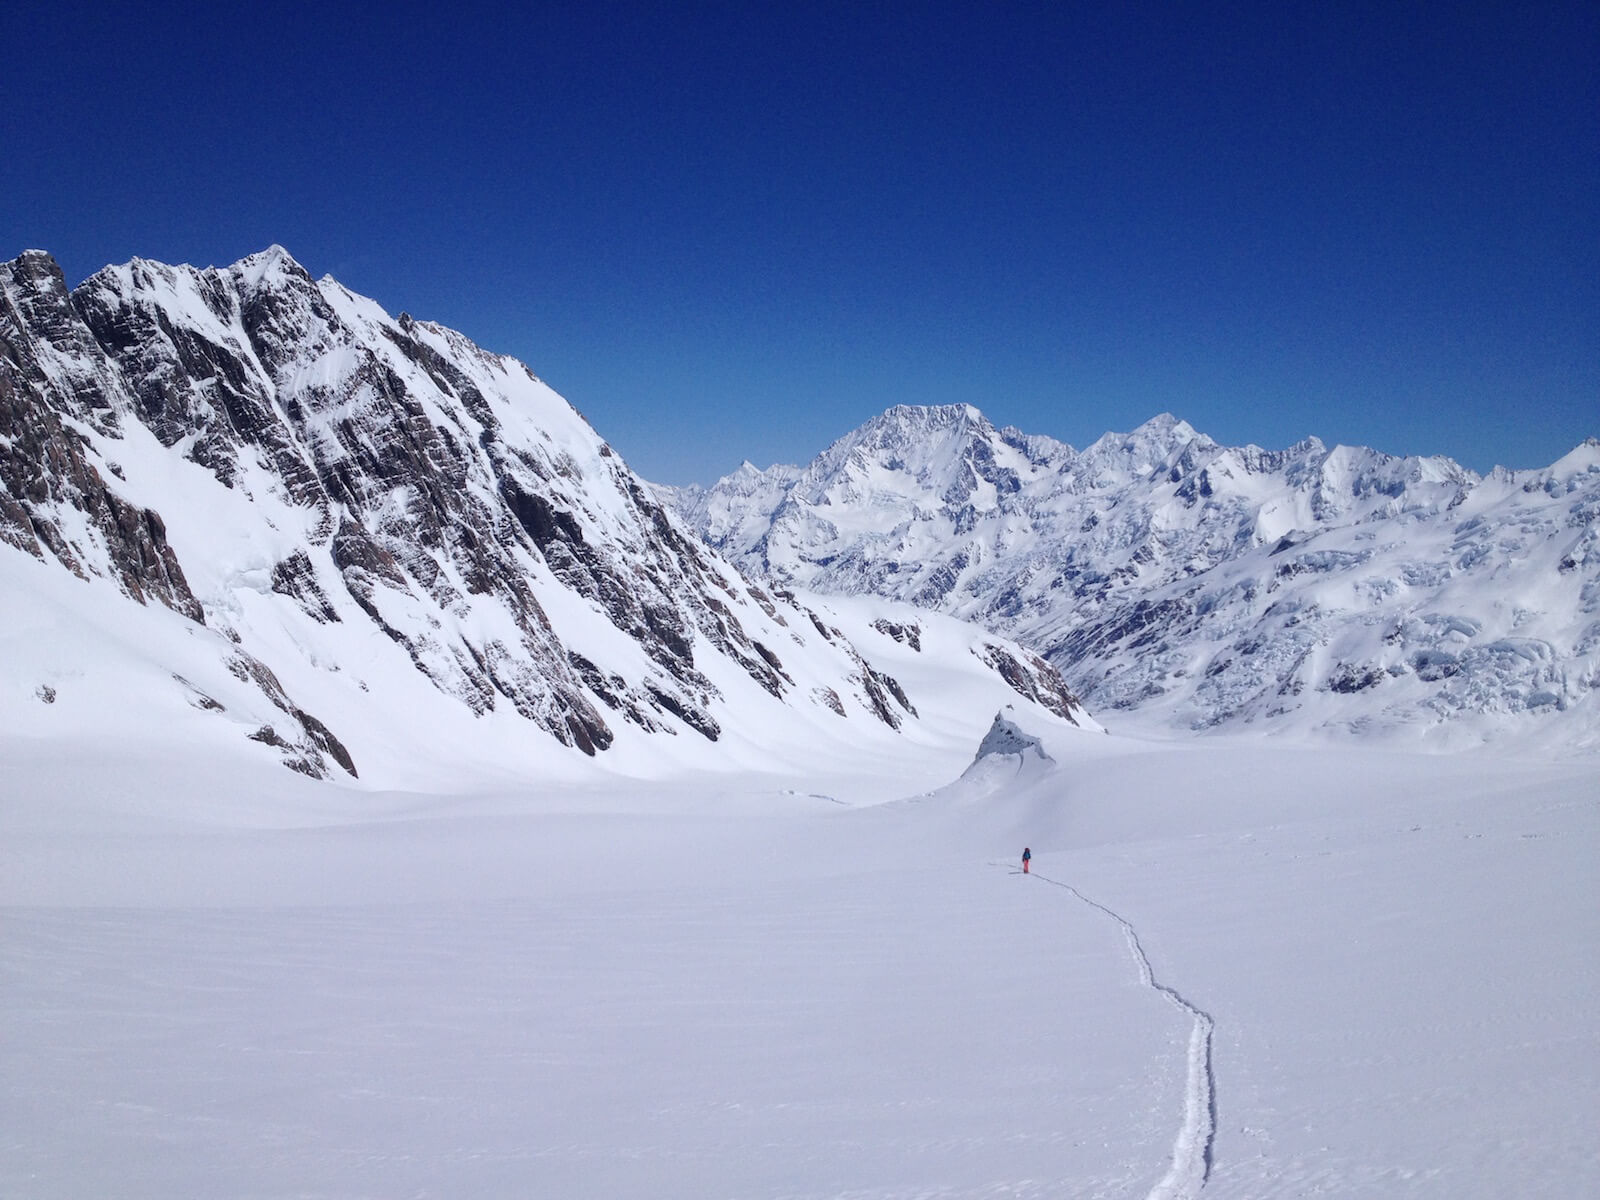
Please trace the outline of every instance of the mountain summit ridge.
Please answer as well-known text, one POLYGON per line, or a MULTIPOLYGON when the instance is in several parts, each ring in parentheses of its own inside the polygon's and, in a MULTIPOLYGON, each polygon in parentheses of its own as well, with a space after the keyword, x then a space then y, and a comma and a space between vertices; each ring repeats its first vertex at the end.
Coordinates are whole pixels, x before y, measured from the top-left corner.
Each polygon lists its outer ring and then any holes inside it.
POLYGON ((1600 749, 1600 458, 1591 439, 1545 470, 1476 473, 1443 456, 1399 456, 1307 438, 1284 450, 1224 446, 1167 412, 1126 433, 1107 433, 1080 451, 1055 439, 994 427, 974 406, 899 406, 841 437, 804 467, 784 466, 703 488, 662 490, 712 546, 774 585, 890 597, 974 621, 1043 653, 1102 717, 1121 710, 1187 731, 1359 732, 1442 746, 1498 741, 1572 749, 1600 749))

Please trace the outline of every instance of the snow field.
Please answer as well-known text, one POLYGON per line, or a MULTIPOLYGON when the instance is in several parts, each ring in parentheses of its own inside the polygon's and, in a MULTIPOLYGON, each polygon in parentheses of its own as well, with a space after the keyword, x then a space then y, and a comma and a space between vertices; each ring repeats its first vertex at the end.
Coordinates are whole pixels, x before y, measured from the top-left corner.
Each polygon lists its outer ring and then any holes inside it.
POLYGON ((1592 770, 1579 766, 1210 744, 1199 748, 1053 730, 1041 736, 1052 757, 988 758, 946 788, 886 805, 844 806, 797 778, 789 796, 725 775, 534 794, 410 795, 321 786, 255 762, 232 768, 239 817, 212 792, 227 763, 80 759, 68 767, 14 738, 0 742, 8 769, 0 789, 0 1194, 42 1197, 294 1196, 917 1197, 1486 1197, 1595 1194, 1600 1184, 1594 1125, 1600 1044, 1593 1019, 1600 932, 1591 876, 1600 826, 1592 770), (1012 873, 1022 844, 1033 846, 1035 878, 1012 873))
MULTIPOLYGON (((1192 832, 1048 856, 1035 869, 1060 873, 1133 924, 1158 971, 1213 1016, 1217 1127, 1208 1197, 1584 1195, 1600 1191, 1600 1154, 1594 1141, 1600 1052, 1593 1016, 1600 973, 1600 913, 1589 867, 1600 835, 1600 797, 1587 767, 1555 772, 1479 760, 1436 771, 1395 756, 1338 769, 1307 754, 1308 771, 1279 821, 1192 832), (1338 808, 1329 801, 1342 785, 1352 792, 1338 808)), ((1191 792, 1201 808, 1220 804, 1203 777, 1191 792)))
POLYGON ((957 878, 906 868, 731 886, 715 879, 667 890, 580 889, 551 900, 291 908, 9 909, 6 921, 6 1124, 12 1144, 2 1185, 7 1194, 157 1196, 563 1195, 640 1197, 1054 1195, 1065 1172, 1084 1195, 1140 1195, 1172 1135, 1162 1110, 1181 1107, 1181 1033, 1126 969, 1116 932, 1044 903, 1001 873, 974 869, 957 878))

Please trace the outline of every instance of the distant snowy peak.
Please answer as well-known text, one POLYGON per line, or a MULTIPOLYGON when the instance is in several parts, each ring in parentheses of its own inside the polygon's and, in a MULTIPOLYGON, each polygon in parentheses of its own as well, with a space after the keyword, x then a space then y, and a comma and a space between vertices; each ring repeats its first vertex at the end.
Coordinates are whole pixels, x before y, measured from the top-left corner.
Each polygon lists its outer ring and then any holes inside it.
POLYGON ((1128 433, 1108 433, 1083 449, 993 426, 971 405, 892 408, 841 438, 805 467, 738 473, 694 494, 680 510, 705 538, 749 571, 780 584, 831 593, 883 595, 971 619, 1044 652, 1095 711, 1139 710, 1186 728, 1358 729, 1450 741, 1458 724, 1464 738, 1546 737, 1563 746, 1600 744, 1594 689, 1600 684, 1600 551, 1596 551, 1600 450, 1593 438, 1544 471, 1494 471, 1485 479, 1445 457, 1400 457, 1308 438, 1284 450, 1223 446, 1168 413, 1128 433), (1527 655, 1498 649, 1509 636, 1538 643, 1527 655))
MULTIPOLYGON (((1007 490, 1040 467, 1042 446, 1010 443, 974 406, 964 404, 931 407, 895 406, 834 443, 798 476, 793 490, 809 503, 837 503, 863 491, 906 491, 906 481, 924 494, 972 493, 983 481, 1007 490)), ((1054 444, 1070 454, 1070 448, 1054 444)))
POLYGON ((762 472, 746 461, 734 472, 724 477, 712 490, 695 485, 679 488, 656 485, 654 489, 663 502, 672 507, 696 528, 712 546, 741 542, 748 533, 759 537, 759 530, 740 529, 740 522, 762 522, 765 515, 778 505, 801 474, 798 467, 775 465, 762 472))
POLYGON ((1537 488, 1553 494, 1578 490, 1591 484, 1600 472, 1600 439, 1590 437, 1545 470, 1513 473, 1508 477, 1520 481, 1525 490, 1537 488))

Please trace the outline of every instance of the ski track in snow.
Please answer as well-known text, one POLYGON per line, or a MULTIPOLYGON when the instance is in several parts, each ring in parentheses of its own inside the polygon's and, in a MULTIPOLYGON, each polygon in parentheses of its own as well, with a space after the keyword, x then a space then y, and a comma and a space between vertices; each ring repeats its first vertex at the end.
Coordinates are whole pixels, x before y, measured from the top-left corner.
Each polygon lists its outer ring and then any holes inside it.
POLYGON ((1118 913, 1064 882, 1031 872, 1039 881, 1067 890, 1085 904, 1108 916, 1121 928, 1144 985, 1161 994, 1169 1002, 1194 1020, 1188 1049, 1184 1118, 1173 1147, 1171 1165, 1165 1176, 1148 1193, 1147 1200, 1191 1200, 1199 1195, 1210 1175, 1213 1164, 1213 1146, 1216 1127, 1216 1093, 1212 1062, 1213 1018, 1172 987, 1156 980, 1148 957, 1132 924, 1118 913))

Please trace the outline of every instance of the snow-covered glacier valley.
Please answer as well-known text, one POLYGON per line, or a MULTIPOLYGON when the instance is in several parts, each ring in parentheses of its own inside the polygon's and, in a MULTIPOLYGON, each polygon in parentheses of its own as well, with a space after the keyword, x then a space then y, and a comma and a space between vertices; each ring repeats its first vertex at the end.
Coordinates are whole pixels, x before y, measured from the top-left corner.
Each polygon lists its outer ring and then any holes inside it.
POLYGON ((125 263, 70 289, 47 254, 0 265, 0 1056, 0 1194, 33 1197, 581 1196, 837 1200, 1585 1195, 1600 1191, 1593 1127, 1600 913, 1592 901, 1600 817, 1595 775, 1597 446, 1535 472, 1491 472, 1346 448, 1225 449, 1170 417, 1077 451, 1044 437, 991 429, 975 409, 894 409, 805 467, 741 471, 710 490, 661 494, 524 365, 310 275, 277 247, 223 269, 125 263))

